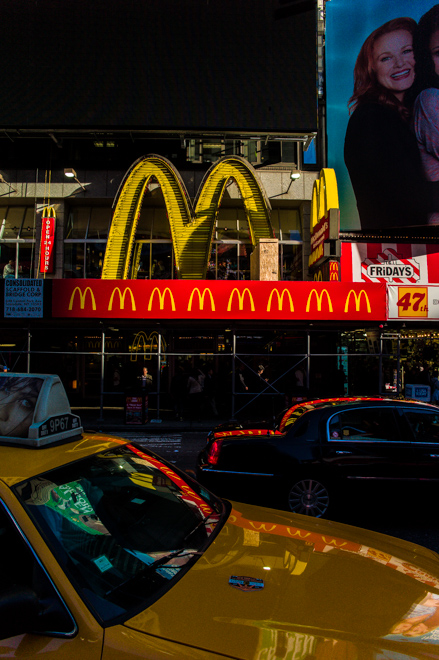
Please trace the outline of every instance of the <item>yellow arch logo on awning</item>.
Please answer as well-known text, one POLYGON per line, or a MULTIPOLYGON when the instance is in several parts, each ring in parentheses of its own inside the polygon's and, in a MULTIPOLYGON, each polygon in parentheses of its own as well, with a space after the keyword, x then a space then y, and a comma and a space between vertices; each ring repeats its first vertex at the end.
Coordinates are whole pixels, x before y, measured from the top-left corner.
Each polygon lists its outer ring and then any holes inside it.
POLYGON ((331 168, 323 168, 320 172, 320 177, 314 183, 312 196, 310 229, 312 234, 314 229, 324 217, 326 217, 331 208, 339 208, 339 202, 337 182, 335 170, 331 168))
POLYGON ((173 164, 164 157, 152 154, 136 161, 125 175, 115 199, 113 215, 102 272, 102 279, 127 279, 132 256, 136 230, 144 195, 152 178, 161 186, 169 219, 175 257, 175 263, 178 277, 184 279, 205 279, 217 215, 223 194, 229 182, 233 179, 239 188, 249 224, 251 240, 254 247, 261 238, 274 238, 270 218, 271 206, 254 169, 246 160, 238 156, 222 158, 208 170, 202 182, 193 208, 183 181, 173 164))

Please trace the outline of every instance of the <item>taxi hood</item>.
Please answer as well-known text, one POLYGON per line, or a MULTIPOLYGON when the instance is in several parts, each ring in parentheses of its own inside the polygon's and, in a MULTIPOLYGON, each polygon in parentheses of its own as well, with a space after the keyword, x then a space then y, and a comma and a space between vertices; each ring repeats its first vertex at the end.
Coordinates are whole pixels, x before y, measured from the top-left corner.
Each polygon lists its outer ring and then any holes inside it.
POLYGON ((413 658, 439 657, 439 556, 429 550, 398 539, 333 522, 235 503, 225 525, 203 556, 166 594, 150 607, 124 624, 129 628, 178 643, 235 658, 351 658, 413 658))

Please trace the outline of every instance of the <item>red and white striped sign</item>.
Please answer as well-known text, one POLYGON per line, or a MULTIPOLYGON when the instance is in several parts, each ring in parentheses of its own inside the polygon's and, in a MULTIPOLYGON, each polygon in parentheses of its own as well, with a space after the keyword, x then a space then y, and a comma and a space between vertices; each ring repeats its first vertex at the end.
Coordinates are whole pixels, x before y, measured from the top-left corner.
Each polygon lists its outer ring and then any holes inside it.
POLYGON ((342 243, 341 262, 341 281, 396 284, 410 285, 417 284, 439 283, 439 245, 423 244, 369 243, 342 243))

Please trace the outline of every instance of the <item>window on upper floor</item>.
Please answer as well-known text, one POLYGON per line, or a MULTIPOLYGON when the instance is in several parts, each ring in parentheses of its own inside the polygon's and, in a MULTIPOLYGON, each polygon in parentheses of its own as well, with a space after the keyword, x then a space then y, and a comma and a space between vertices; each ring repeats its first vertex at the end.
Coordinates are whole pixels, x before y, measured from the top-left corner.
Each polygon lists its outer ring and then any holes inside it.
POLYGON ((99 240, 107 239, 112 215, 112 209, 108 207, 73 207, 70 211, 66 225, 66 230, 65 239, 97 239, 99 240))
POLYGON ((0 206, 0 240, 32 239, 35 239, 35 207, 33 206, 0 206))

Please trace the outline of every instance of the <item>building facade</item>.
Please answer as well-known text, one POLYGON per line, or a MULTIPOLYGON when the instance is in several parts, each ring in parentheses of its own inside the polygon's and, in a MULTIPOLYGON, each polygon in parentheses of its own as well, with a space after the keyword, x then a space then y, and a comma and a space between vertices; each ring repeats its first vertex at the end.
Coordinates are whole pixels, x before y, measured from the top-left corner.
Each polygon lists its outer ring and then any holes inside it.
MULTIPOLYGON (((235 24, 246 28, 240 50, 246 54, 239 66, 205 40, 216 22, 232 40, 235 27, 188 0, 185 14, 160 29, 164 41, 180 42, 179 60, 162 56, 151 19, 134 1, 123 4, 103 19, 97 4, 85 18, 69 16, 85 39, 72 43, 67 18, 55 26, 77 57, 76 76, 66 76, 67 60, 49 62, 18 52, 14 67, 1 83, 17 90, 0 115, 2 153, 0 187, 0 250, 1 298, 0 359, 7 370, 60 374, 73 405, 94 407, 101 418, 109 408, 124 409, 127 396, 138 390, 144 365, 154 379, 149 398, 150 418, 195 414, 187 391, 187 378, 200 375, 205 384, 202 414, 223 417, 273 417, 298 397, 350 394, 402 394, 408 382, 429 383, 427 374, 439 364, 435 288, 439 280, 437 240, 432 231, 404 237, 341 231, 336 175, 327 156, 327 101, 325 77, 325 2, 307 3, 303 12, 272 0, 264 0, 250 22, 247 2, 235 2, 235 24), (188 72, 200 58, 197 44, 179 41, 178 22, 204 36, 203 65, 213 67, 197 88, 188 72), (115 67, 98 73, 88 65, 99 57, 90 31, 95 26, 116 38, 100 47, 115 67), (285 69, 294 39, 300 41, 296 65, 285 83, 285 69), (56 90, 39 105, 32 102, 39 88, 56 90), (119 28, 133 45, 130 51, 120 46, 119 28), (81 64, 90 71, 86 83, 77 75, 81 64), (255 49, 251 27, 264 37, 255 49), (152 66, 138 65, 146 53, 152 66), (121 69, 130 52, 130 68, 121 69), (215 80, 214 90, 205 81, 215 80)), ((36 20, 31 2, 19 18, 9 8, 10 40, 15 28, 29 30, 36 20)), ((167 7, 152 4, 153 17, 159 21, 167 7)), ((55 22, 55 14, 47 1, 45 19, 55 22)))

